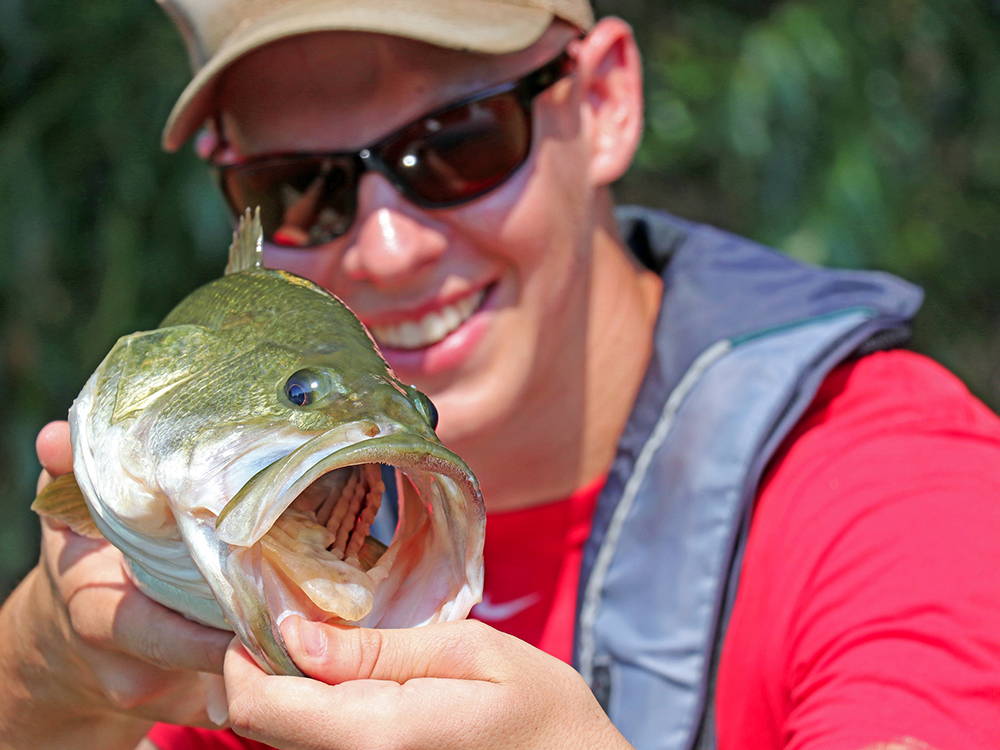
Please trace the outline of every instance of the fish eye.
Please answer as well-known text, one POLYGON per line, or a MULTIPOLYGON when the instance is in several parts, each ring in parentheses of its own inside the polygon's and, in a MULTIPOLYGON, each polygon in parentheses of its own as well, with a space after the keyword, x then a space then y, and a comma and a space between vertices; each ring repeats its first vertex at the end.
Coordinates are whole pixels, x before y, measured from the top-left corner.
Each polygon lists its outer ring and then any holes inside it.
POLYGON ((325 373, 310 369, 301 369, 292 374, 285 383, 283 390, 286 398, 291 404, 301 407, 307 406, 322 398, 329 393, 331 389, 329 380, 325 373))
POLYGON ((430 425, 432 429, 436 429, 438 422, 438 412, 432 401, 423 393, 414 387, 409 385, 411 402, 417 410, 425 419, 430 425))

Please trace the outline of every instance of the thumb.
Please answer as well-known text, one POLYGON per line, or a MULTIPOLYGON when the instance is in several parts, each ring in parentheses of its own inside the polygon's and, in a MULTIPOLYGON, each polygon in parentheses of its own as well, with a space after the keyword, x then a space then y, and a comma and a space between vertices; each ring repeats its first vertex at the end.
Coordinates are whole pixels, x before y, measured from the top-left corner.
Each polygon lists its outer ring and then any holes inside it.
POLYGON ((36 439, 36 451, 39 461, 46 472, 53 477, 72 472, 72 454, 69 424, 65 421, 54 421, 44 426, 40 431, 36 439))
POLYGON ((402 683, 412 679, 427 677, 498 681, 504 676, 497 673, 508 660, 502 656, 516 644, 515 640, 477 621, 444 623, 404 629, 378 629, 341 626, 312 622, 294 616, 285 619, 281 627, 286 646, 298 667, 309 676, 330 684, 366 679, 387 680, 402 683))

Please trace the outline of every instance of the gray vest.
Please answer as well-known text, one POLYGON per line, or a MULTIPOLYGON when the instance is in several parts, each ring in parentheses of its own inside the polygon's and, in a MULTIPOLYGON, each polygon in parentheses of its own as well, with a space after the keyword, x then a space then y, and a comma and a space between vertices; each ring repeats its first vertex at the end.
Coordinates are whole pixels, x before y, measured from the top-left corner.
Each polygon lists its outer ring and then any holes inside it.
POLYGON ((831 368, 848 358, 901 343, 923 296, 914 286, 883 273, 827 270, 806 266, 744 239, 648 210, 626 207, 619 211, 624 237, 639 259, 662 272, 664 297, 655 333, 654 353, 597 507, 581 573, 574 662, 622 734, 639 750, 683 750, 715 747, 712 695, 719 648, 738 582, 742 552, 758 482, 771 456, 803 413, 831 368))

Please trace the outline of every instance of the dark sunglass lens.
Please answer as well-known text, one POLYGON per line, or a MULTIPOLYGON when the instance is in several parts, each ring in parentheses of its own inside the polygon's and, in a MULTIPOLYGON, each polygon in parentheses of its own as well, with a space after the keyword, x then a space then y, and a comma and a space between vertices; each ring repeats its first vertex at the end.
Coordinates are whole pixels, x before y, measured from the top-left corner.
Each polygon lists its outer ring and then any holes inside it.
POLYGON ((464 105, 422 120, 401 132, 382 148, 382 159, 394 171, 405 188, 425 205, 444 205, 463 201, 487 192, 505 179, 524 162, 530 149, 531 125, 527 113, 515 94, 507 93, 464 105))
POLYGON ((356 167, 352 158, 289 157, 226 168, 222 171, 223 187, 232 209, 238 213, 247 207, 260 206, 265 237, 275 244, 290 247, 308 247, 326 242, 345 233, 353 221, 355 206, 356 167))

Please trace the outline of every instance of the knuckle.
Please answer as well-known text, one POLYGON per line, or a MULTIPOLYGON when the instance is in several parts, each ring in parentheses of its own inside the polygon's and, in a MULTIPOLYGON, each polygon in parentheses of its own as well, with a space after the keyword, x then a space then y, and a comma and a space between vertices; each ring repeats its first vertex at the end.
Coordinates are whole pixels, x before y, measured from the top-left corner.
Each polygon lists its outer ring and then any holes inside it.
POLYGON ((496 641, 498 632, 490 626, 478 620, 465 620, 460 623, 464 630, 463 635, 465 639, 476 641, 478 643, 490 642, 491 643, 496 641))
POLYGON ((146 697, 140 692, 136 692, 122 691, 117 689, 105 690, 105 696, 110 707, 114 711, 118 713, 130 714, 139 709, 146 701, 146 697))
POLYGON ((463 622, 464 627, 455 645, 460 648, 470 656, 476 656, 500 649, 504 649, 508 643, 508 637, 487 624, 473 620, 463 622))
POLYGON ((368 679, 378 674, 383 652, 384 641, 382 635, 378 630, 369 628, 359 628, 356 632, 355 674, 360 678, 368 679))
POLYGON ((481 641, 475 638, 460 638, 456 639, 442 638, 437 650, 442 654, 447 654, 448 661, 463 673, 470 674, 478 673, 485 660, 485 653, 481 641))
POLYGON ((240 697, 235 698, 231 698, 228 709, 228 716, 231 729, 238 735, 246 737, 253 733, 254 729, 254 718, 253 711, 249 708, 247 699, 240 697))
POLYGON ((134 713, 151 701, 162 692, 163 688, 161 681, 152 675, 138 670, 126 670, 117 672, 110 678, 106 678, 103 683, 103 691, 105 698, 112 709, 118 712, 128 714, 134 713))
POLYGON ((251 693, 244 691, 229 695, 228 715, 229 724, 233 731, 238 735, 252 739, 261 736, 261 712, 258 708, 257 702, 251 693))
POLYGON ((276 735, 281 736, 288 731, 288 727, 298 723, 299 716, 294 712, 290 715, 288 711, 288 705, 274 684, 267 680, 251 680, 250 683, 227 689, 228 717, 229 725, 236 734, 254 740, 265 742, 276 735))
POLYGON ((485 634, 492 630, 489 626, 478 620, 468 619, 461 622, 464 629, 469 631, 470 634, 480 637, 485 636, 485 634))
POLYGON ((176 669, 176 665, 172 661, 168 652, 161 640, 149 636, 145 631, 137 646, 138 656, 153 666, 166 670, 176 669))
POLYGON ((93 617, 90 608, 84 607, 75 599, 71 599, 67 607, 67 618, 70 628, 77 638, 85 644, 94 648, 101 649, 108 645, 108 640, 106 632, 94 626, 93 617))

